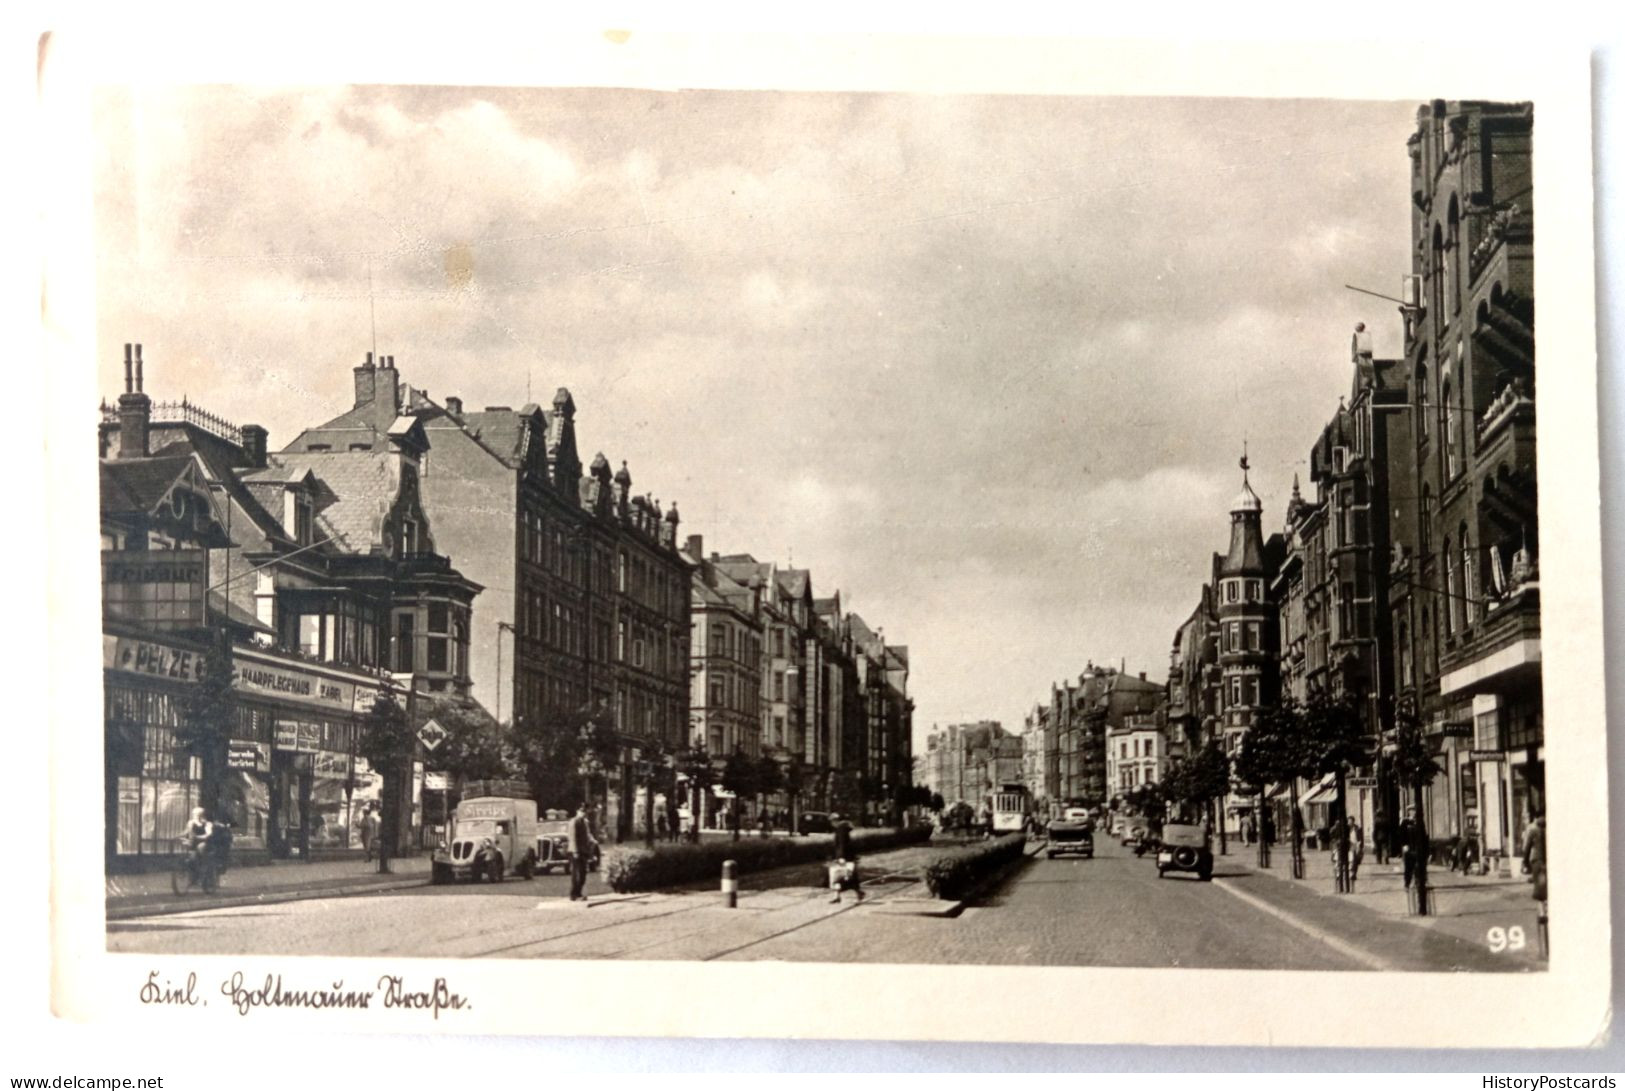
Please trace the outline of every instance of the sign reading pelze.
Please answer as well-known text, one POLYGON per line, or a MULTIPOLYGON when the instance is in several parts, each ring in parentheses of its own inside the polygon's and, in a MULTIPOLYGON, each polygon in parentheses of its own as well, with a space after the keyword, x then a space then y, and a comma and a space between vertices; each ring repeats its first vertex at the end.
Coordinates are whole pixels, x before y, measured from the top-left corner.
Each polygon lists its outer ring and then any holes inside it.
POLYGON ((103 634, 105 668, 172 679, 178 681, 194 682, 199 679, 206 658, 203 653, 174 647, 154 641, 103 634))

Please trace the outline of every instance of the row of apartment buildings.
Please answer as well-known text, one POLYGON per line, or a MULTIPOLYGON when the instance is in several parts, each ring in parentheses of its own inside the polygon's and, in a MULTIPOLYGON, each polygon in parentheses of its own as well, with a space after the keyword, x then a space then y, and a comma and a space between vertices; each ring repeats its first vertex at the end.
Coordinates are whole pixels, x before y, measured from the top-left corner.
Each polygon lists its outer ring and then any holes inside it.
POLYGON ((1040 816, 1050 816, 1066 805, 1100 806, 1144 784, 1160 781, 1168 761, 1182 752, 1167 734, 1166 685, 1117 668, 1089 662, 1076 680, 1052 684, 1048 700, 1036 703, 1023 720, 1024 780, 1040 816))
MULTIPOLYGON (((493 406, 477 412, 404 383, 390 355, 354 367, 353 404, 273 453, 264 427, 235 426, 188 403, 155 404, 145 392, 140 345, 126 346, 125 390, 100 423, 108 858, 111 867, 167 854, 191 807, 205 802, 235 826, 240 849, 283 857, 352 844, 362 802, 376 800, 381 779, 356 752, 361 725, 381 690, 402 694, 416 730, 445 702, 477 702, 499 723, 596 721, 613 727, 617 746, 600 779, 604 825, 620 838, 642 821, 648 755, 701 745, 719 763, 734 750, 804 755, 826 795, 834 770, 897 792, 908 783, 910 712, 906 648, 887 645, 835 599, 813 601, 806 572, 787 580, 747 558, 724 559, 755 598, 739 641, 725 646, 754 692, 730 691, 749 728, 711 732, 716 567, 679 546, 677 508, 634 493, 626 463, 614 472, 601 452, 585 467, 577 451, 572 395, 561 388, 549 408, 493 406), (229 643, 230 744, 225 768, 215 769, 186 743, 186 713, 222 640, 229 643)), ((421 818, 422 760, 398 802, 421 818)))
POLYGON ((963 802, 981 817, 991 813, 992 796, 1008 786, 1027 783, 1026 756, 1023 737, 1009 733, 999 722, 985 720, 933 729, 927 738, 925 751, 920 755, 916 768, 916 780, 942 799, 946 809, 963 802))
MULTIPOLYGON (((1348 807, 1367 830, 1392 829, 1412 795, 1384 764, 1401 710, 1415 710, 1441 772, 1420 802, 1434 837, 1476 837, 1486 857, 1517 855, 1531 810, 1543 810, 1544 776, 1534 390, 1533 224, 1530 212, 1532 111, 1527 105, 1436 101, 1421 108, 1409 147, 1412 187, 1412 268, 1402 286, 1403 358, 1376 359, 1364 323, 1352 338, 1350 390, 1308 449, 1309 497, 1295 477, 1281 532, 1267 534, 1244 454, 1240 492, 1230 506, 1228 547, 1212 556, 1195 607, 1175 630, 1165 688, 1093 665, 1033 708, 1024 725, 1024 779, 1039 804, 1101 803, 1163 774, 1165 761, 1216 739, 1233 754, 1261 710, 1289 696, 1303 702, 1312 693, 1353 696, 1365 712, 1372 758, 1347 780, 1348 807)), ((1300 784, 1303 816, 1310 829, 1332 820, 1333 784, 1300 784)), ((1220 810, 1227 828, 1240 829, 1256 801, 1232 796, 1220 810)), ((1288 828, 1284 785, 1273 799, 1278 828, 1288 828)))
POLYGON ((1179 736, 1170 736, 1165 684, 1090 661, 1076 681, 1052 685, 1048 701, 1035 704, 1024 720, 1020 734, 1012 734, 994 720, 951 725, 931 731, 916 766, 915 779, 941 798, 946 808, 965 802, 979 815, 990 811, 993 793, 1018 784, 1029 794, 1034 812, 1045 820, 1067 805, 1103 805, 1141 786, 1161 781, 1170 760, 1183 754, 1179 736))
MULTIPOLYGON (((1533 223, 1530 211, 1532 111, 1528 105, 1436 101, 1421 108, 1409 146, 1412 184, 1412 269, 1402 289, 1403 357, 1376 359, 1363 323, 1353 333, 1350 390, 1308 450, 1310 497, 1295 478, 1281 533, 1263 535, 1262 505, 1246 479, 1231 512, 1231 542, 1173 640, 1168 721, 1190 746, 1216 736, 1233 750, 1261 708, 1289 695, 1301 701, 1314 692, 1353 696, 1365 711, 1373 761, 1349 780, 1349 807, 1367 829, 1392 827, 1411 796, 1384 765, 1398 714, 1414 708, 1442 773, 1429 788, 1423 809, 1434 837, 1475 836, 1487 857, 1517 855, 1530 811, 1543 809, 1544 775, 1534 391, 1533 223)), ((1329 818, 1330 785, 1305 785, 1305 819, 1314 826, 1329 818)), ((1238 823, 1250 803, 1232 799, 1225 818, 1238 823)))
MULTIPOLYGON (((840 593, 816 598, 810 571, 757 560, 752 554, 706 554, 702 536, 690 536, 684 550, 694 569, 691 729, 694 741, 712 754, 766 755, 798 770, 801 804, 809 810, 855 812, 867 821, 894 822, 902 818, 913 781, 912 702, 908 695, 909 654, 907 646, 890 644, 855 611, 843 609, 840 593)), ((788 817, 790 800, 782 790, 761 801, 769 811, 788 817)), ((720 806, 698 818, 713 825, 721 820, 720 806)))

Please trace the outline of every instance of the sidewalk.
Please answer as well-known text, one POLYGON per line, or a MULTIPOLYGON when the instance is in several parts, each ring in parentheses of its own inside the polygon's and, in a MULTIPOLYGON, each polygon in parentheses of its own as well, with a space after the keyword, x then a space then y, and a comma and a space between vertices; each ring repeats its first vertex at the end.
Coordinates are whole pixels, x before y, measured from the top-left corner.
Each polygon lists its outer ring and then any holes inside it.
POLYGON ((358 859, 311 862, 278 861, 262 866, 231 868, 222 876, 218 891, 213 896, 197 890, 180 896, 173 893, 169 871, 106 877, 106 918, 112 920, 135 916, 289 900, 317 896, 333 896, 421 885, 427 880, 431 861, 427 853, 418 856, 390 858, 390 875, 379 875, 377 862, 358 859))
POLYGON ((1271 878, 1330 903, 1359 908, 1375 915, 1391 929, 1396 923, 1427 931, 1483 953, 1485 958, 1470 956, 1460 949, 1454 957, 1469 959, 1474 968, 1512 970, 1544 969, 1547 961, 1540 957, 1537 910, 1527 878, 1465 875, 1434 867, 1428 868, 1430 915, 1424 918, 1411 915, 1399 860, 1380 866, 1369 852, 1361 863, 1352 893, 1336 894, 1332 852, 1304 848, 1305 879, 1292 879, 1290 845, 1276 845, 1271 850, 1271 866, 1265 870, 1257 865, 1257 846, 1231 845, 1229 854, 1215 857, 1216 876, 1243 869, 1250 874, 1271 878), (1522 929, 1523 942, 1519 948, 1513 929, 1522 929))

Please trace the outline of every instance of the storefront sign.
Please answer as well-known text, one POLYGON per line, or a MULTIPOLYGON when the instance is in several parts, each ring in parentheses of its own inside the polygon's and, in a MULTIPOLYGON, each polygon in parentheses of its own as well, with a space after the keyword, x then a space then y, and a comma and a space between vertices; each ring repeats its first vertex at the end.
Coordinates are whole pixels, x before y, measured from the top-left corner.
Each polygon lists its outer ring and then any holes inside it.
POLYGON ((263 771, 269 771, 269 753, 264 744, 250 741, 234 741, 229 744, 228 755, 228 768, 235 770, 263 771))
POLYGON ((433 751, 445 740, 449 733, 446 729, 435 720, 431 718, 418 730, 418 738, 427 750, 433 751))
POLYGON ((298 702, 320 707, 347 715, 353 712, 355 704, 355 687, 354 683, 326 678, 309 671, 270 664, 240 656, 234 669, 233 687, 245 693, 281 700, 298 702))
POLYGON ((321 733, 321 724, 283 720, 277 720, 274 726, 275 747, 279 750, 306 753, 315 753, 320 749, 321 733))
POLYGON ((370 687, 356 686, 352 706, 352 711, 357 714, 370 714, 379 696, 379 690, 370 687))
POLYGON ((204 593, 208 572, 205 553, 201 550, 103 550, 102 555, 102 582, 104 607, 111 616, 139 623, 150 623, 162 628, 186 627, 202 623, 204 616, 204 593))
POLYGON ((315 776, 336 779, 347 778, 350 774, 350 758, 347 754, 326 750, 320 750, 313 756, 312 767, 315 776))
POLYGON ((1480 750, 1470 750, 1468 754, 1469 760, 1479 763, 1502 762, 1506 761, 1506 754, 1500 751, 1480 750))
POLYGON ((448 787, 448 774, 444 772, 426 772, 424 779, 424 788, 433 791, 446 791, 448 787))
POLYGON ((1346 786, 1350 788, 1370 788, 1376 786, 1376 778, 1369 776, 1349 777, 1346 782, 1346 786))
POLYGON ((188 682, 199 681, 205 660, 203 653, 172 647, 155 641, 104 634, 104 668, 188 682))

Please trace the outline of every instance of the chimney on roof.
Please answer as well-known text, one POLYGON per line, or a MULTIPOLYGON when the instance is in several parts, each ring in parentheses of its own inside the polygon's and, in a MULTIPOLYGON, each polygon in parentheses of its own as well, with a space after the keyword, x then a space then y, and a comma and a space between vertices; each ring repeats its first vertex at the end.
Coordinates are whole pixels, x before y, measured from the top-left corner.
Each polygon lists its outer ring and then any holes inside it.
POLYGON ((460 418, 463 413, 463 403, 460 397, 451 396, 446 398, 446 412, 455 418, 460 418))
POLYGON ((359 408, 372 402, 376 394, 376 373, 373 357, 373 353, 369 351, 363 364, 353 369, 355 378, 355 398, 354 407, 359 408))
POLYGON ((704 560, 703 535, 694 534, 687 537, 684 551, 696 561, 704 560))
POLYGON ((148 452, 151 400, 143 391, 141 348, 139 344, 126 343, 124 347, 125 355, 126 393, 120 395, 118 408, 120 425, 118 459, 146 457, 148 452))
MULTIPOLYGON (((379 384, 374 393, 375 399, 383 404, 384 413, 382 417, 375 417, 375 420, 392 420, 401 409, 399 374, 396 368, 393 355, 380 356, 377 377, 379 384)), ((381 426, 381 430, 388 427, 386 423, 381 426)))
POLYGON ((1146 671, 1140 671, 1138 675, 1140 681, 1146 681, 1146 671))
POLYGON ((243 449, 251 468, 262 469, 267 466, 268 442, 268 430, 256 424, 245 424, 240 430, 243 449))

